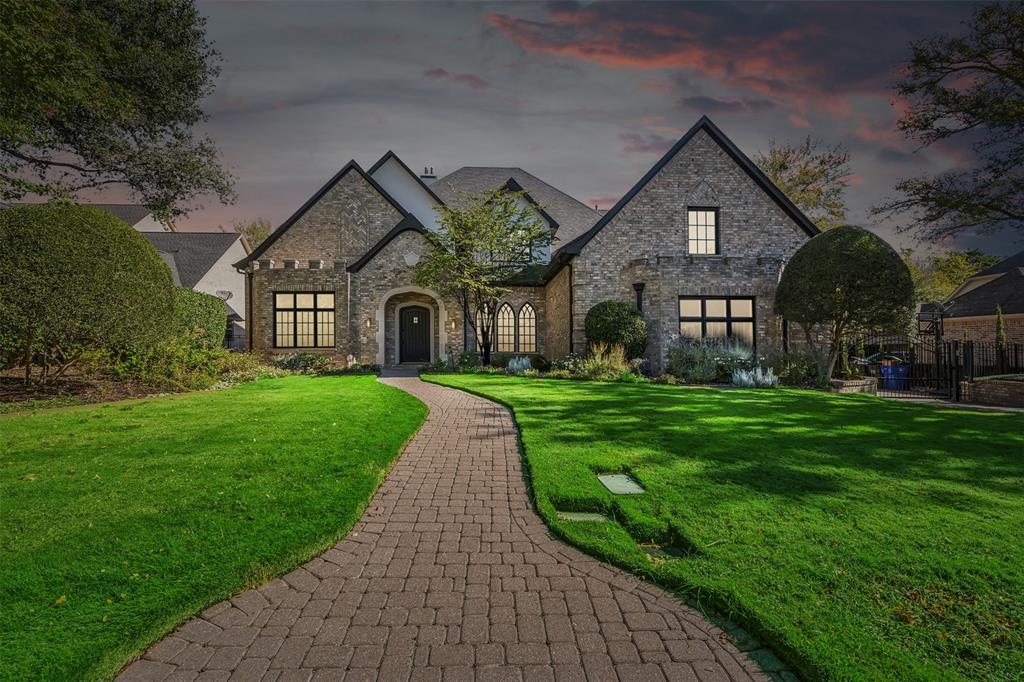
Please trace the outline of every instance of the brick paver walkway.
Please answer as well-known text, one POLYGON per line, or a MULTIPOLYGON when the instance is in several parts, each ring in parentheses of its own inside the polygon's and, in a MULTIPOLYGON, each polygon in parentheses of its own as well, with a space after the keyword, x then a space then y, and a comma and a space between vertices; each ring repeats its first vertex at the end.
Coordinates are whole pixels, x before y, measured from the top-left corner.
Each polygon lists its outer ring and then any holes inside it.
POLYGON ((384 380, 422 399, 431 409, 426 423, 408 445, 362 518, 342 542, 290 574, 211 607, 157 644, 124 670, 118 680, 474 680, 765 680, 749 659, 726 641, 721 631, 669 594, 553 540, 528 501, 513 422, 507 410, 486 400, 408 377, 384 380))

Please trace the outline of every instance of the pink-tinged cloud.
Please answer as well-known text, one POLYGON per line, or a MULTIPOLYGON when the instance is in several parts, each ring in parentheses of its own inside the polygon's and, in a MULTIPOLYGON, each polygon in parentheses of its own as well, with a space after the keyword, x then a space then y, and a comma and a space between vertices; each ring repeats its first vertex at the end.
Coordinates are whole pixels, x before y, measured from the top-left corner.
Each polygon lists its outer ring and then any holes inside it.
POLYGON ((487 87, 491 84, 490 83, 477 75, 468 73, 458 74, 453 77, 454 81, 464 84, 473 89, 479 89, 487 87))
POLYGON ((864 184, 865 180, 863 176, 857 175, 851 175, 844 178, 844 184, 849 185, 860 185, 864 184))
POLYGON ((467 86, 473 89, 480 89, 488 87, 490 83, 484 79, 474 74, 470 73, 454 74, 442 68, 431 68, 420 72, 426 78, 441 80, 450 80, 467 86))
POLYGON ((668 150, 675 140, 658 134, 630 133, 622 133, 618 136, 623 145, 623 154, 628 156, 633 155, 640 155, 661 154, 668 150))
POLYGON ((810 121, 806 118, 797 114, 790 114, 788 118, 791 124, 796 127, 803 128, 808 128, 811 126, 810 121))

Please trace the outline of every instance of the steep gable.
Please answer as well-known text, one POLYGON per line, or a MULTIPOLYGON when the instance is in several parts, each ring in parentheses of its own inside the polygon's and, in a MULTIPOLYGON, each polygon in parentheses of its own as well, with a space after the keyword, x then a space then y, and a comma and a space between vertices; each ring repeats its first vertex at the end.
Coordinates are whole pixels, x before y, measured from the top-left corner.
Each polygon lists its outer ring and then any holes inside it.
POLYGON ((394 153, 390 150, 366 172, 376 181, 426 228, 437 231, 439 225, 434 207, 445 203, 394 153))
POLYGON ((294 214, 283 223, 251 254, 235 265, 241 267, 260 258, 306 260, 320 259, 354 261, 368 251, 408 214, 404 208, 354 161, 350 162, 319 190, 294 214))

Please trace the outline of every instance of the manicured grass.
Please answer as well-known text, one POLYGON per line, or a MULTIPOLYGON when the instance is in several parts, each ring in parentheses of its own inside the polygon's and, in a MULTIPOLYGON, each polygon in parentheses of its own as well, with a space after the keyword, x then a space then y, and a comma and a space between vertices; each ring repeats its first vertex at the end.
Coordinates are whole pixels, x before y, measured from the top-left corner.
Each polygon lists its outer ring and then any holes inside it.
POLYGON ((223 391, 0 417, 0 677, 11 679, 106 679, 145 646, 209 604, 293 568, 343 536, 360 515, 405 441, 416 431, 428 411, 419 401, 370 377, 293 377, 256 382, 223 391))
POLYGON ((806 677, 839 680, 1021 679, 1024 658, 1024 414, 981 412, 908 404, 865 396, 842 396, 795 390, 759 391, 521 379, 479 375, 445 375, 430 380, 491 397, 512 407, 519 426, 539 511, 556 532, 591 553, 674 586, 753 630, 806 677), (594 472, 631 472, 648 491, 640 496, 612 496, 599 484, 594 472), (673 541, 689 554, 655 563, 639 548, 637 540, 673 541), (564 522, 557 519, 555 508, 608 512, 616 522, 564 522))

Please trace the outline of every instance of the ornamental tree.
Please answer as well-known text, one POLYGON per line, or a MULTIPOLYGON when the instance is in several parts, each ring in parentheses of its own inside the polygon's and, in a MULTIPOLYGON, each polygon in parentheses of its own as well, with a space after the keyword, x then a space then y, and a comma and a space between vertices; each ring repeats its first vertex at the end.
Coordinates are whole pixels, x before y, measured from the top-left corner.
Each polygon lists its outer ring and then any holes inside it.
POLYGON ((86 2, 40 2, 36 0, 5 0, 0 3, 0 184, 0 200, 18 199, 27 194, 64 198, 113 185, 125 186, 164 221, 186 212, 182 206, 211 193, 226 202, 233 199, 231 175, 223 168, 217 148, 209 137, 197 137, 191 130, 207 118, 200 104, 213 90, 220 57, 206 38, 203 18, 192 0, 90 0, 86 2))
POLYGON ((642 314, 627 303, 617 300, 609 300, 597 304, 589 309, 585 317, 585 332, 589 344, 600 343, 623 346, 627 359, 634 359, 642 356, 648 344, 648 333, 647 326, 642 314))
POLYGON ((173 281, 169 268, 143 235, 105 211, 94 207, 52 203, 17 207, 0 211, 0 347, 0 367, 24 367, 26 384, 33 379, 33 367, 38 367, 37 380, 44 382, 60 376, 88 350, 105 349, 115 352, 151 344, 166 337, 172 331, 174 310, 173 281))
POLYGON ((783 271, 775 299, 775 311, 786 319, 802 326, 811 345, 814 329, 825 329, 829 342, 828 376, 832 378, 844 336, 875 332, 904 332, 909 326, 914 304, 914 287, 909 270, 899 254, 881 238, 862 228, 845 226, 815 236, 798 250, 783 271))
POLYGON ((509 290, 507 285, 511 278, 533 262, 533 254, 549 245, 553 237, 553 231, 539 214, 539 209, 525 200, 525 192, 501 189, 468 196, 448 205, 435 207, 441 224, 440 230, 427 233, 429 249, 414 270, 413 283, 432 289, 440 295, 457 301, 469 326, 480 341, 484 364, 489 364, 493 342, 494 317, 499 301, 509 290))

